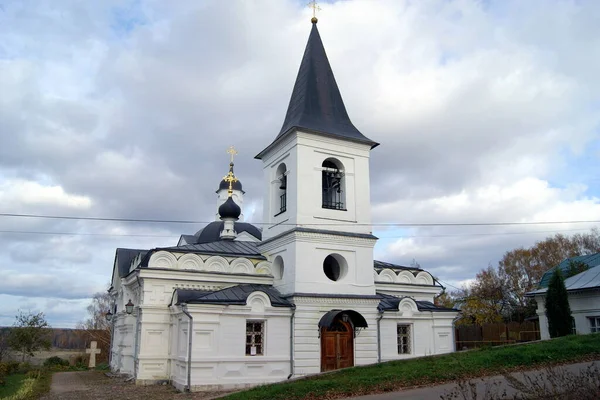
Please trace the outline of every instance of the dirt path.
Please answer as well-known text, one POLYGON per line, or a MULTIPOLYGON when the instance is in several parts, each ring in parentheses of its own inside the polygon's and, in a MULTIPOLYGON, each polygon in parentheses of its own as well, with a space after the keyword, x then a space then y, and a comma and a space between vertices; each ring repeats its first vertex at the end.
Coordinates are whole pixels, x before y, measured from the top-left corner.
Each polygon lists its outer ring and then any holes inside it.
POLYGON ((177 392, 171 385, 137 386, 121 377, 107 377, 103 372, 91 371, 89 372, 61 372, 53 374, 50 393, 42 398, 42 400, 86 400, 109 399, 132 400, 162 400, 166 399, 207 400, 212 399, 224 393, 206 392, 197 392, 190 394, 177 392))

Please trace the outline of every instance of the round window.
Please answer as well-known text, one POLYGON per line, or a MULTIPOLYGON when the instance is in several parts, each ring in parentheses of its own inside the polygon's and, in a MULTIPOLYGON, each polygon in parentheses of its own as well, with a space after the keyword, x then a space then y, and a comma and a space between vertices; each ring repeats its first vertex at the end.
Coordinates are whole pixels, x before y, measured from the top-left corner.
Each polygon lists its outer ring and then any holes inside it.
POLYGON ((346 274, 347 266, 345 259, 341 256, 337 254, 331 254, 326 257, 323 263, 323 270, 328 279, 332 281, 337 281, 343 278, 346 274))

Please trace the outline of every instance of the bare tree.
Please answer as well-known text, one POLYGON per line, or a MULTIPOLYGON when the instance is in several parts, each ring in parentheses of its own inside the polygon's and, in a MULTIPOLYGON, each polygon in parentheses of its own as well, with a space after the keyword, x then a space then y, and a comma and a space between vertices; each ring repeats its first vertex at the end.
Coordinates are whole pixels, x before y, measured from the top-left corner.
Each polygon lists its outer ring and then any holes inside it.
POLYGON ((110 311, 111 299, 108 292, 99 292, 94 295, 90 304, 87 308, 88 317, 77 325, 77 328, 89 331, 90 335, 93 339, 102 343, 109 344, 110 342, 110 337, 111 323, 106 318, 106 314, 110 311))

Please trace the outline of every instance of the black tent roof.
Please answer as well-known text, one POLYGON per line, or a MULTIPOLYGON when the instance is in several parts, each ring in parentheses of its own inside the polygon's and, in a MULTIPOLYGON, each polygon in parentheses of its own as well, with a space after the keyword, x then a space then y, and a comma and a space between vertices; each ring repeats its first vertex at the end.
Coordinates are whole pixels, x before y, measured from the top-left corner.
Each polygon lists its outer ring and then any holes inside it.
MULTIPOLYGON (((364 136, 352 123, 347 112, 315 22, 314 21, 312 27, 293 90, 284 122, 280 131, 274 142, 283 137, 294 128, 304 129, 316 133, 351 140, 368 144, 373 148, 379 144, 364 136)), ((262 152, 255 157, 262 158, 262 152)))

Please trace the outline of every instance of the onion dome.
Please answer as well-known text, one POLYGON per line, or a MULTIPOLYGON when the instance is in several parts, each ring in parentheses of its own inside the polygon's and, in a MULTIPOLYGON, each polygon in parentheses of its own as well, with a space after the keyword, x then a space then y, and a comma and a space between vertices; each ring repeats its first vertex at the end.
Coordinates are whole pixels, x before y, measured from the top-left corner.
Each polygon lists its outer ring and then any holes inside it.
MULTIPOLYGON (((224 190, 228 190, 229 188, 229 184, 227 181, 223 180, 219 183, 219 186, 218 191, 224 190)), ((232 190, 234 190, 243 191, 241 182, 238 180, 232 183, 232 190)))
POLYGON ((218 193, 222 190, 229 190, 230 186, 230 182, 227 178, 235 178, 231 183, 232 185, 231 189, 233 190, 237 190, 243 192, 242 185, 240 181, 236 178, 233 170, 234 165, 231 161, 228 175, 222 179, 219 185, 217 192, 218 193))
POLYGON ((231 219, 238 220, 241 213, 241 208, 233 201, 232 197, 228 197, 228 199, 220 206, 218 210, 221 220, 227 219, 231 219))

